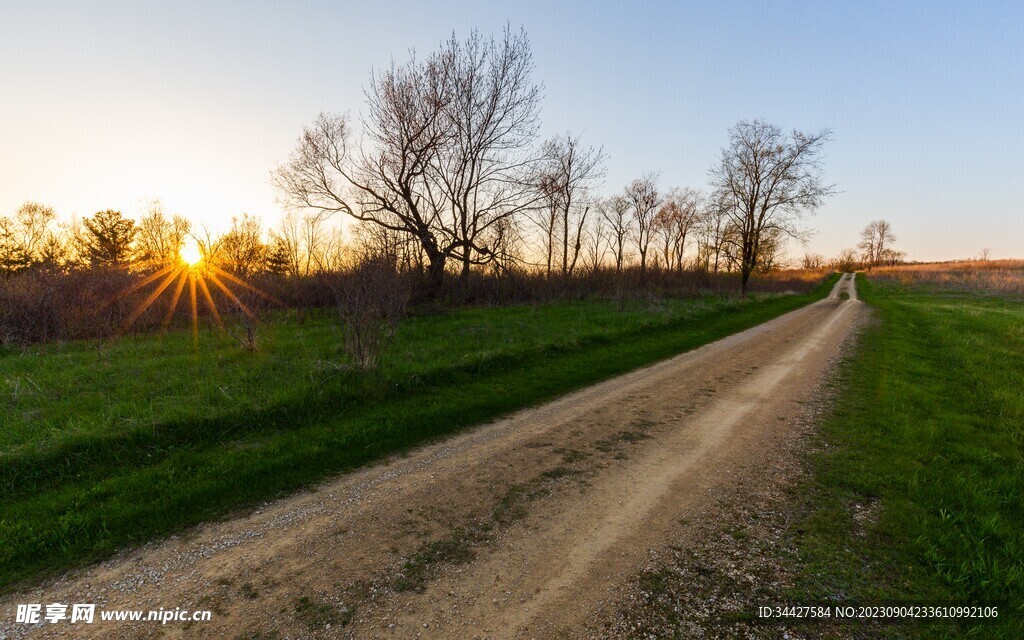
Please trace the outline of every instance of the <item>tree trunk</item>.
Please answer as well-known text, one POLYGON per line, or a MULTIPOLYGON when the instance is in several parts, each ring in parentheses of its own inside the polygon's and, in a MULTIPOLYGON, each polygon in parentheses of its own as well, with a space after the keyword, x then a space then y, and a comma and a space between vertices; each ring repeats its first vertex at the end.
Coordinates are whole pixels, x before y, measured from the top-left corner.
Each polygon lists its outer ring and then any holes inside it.
POLYGON ((446 257, 442 252, 436 250, 426 249, 427 259, 427 289, 424 295, 428 301, 433 301, 437 299, 442 290, 444 280, 446 257))
POLYGON ((744 265, 741 271, 741 297, 746 298, 748 289, 748 283, 751 273, 750 269, 745 265, 744 265))
POLYGON ((563 217, 563 231, 562 274, 564 277, 568 272, 568 258, 569 236, 569 228, 568 207, 564 216, 563 217))

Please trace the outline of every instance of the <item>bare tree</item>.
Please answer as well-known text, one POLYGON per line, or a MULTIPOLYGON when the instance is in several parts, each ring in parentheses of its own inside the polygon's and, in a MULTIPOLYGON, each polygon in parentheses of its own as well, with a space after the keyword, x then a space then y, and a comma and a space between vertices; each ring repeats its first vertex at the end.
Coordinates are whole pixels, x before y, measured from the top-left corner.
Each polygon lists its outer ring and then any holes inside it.
POLYGON ((51 207, 30 201, 23 204, 18 208, 13 217, 0 217, 0 270, 13 271, 40 261, 40 251, 48 238, 53 236, 50 226, 57 216, 51 207))
POLYGON ((633 230, 633 221, 630 215, 630 202, 624 195, 616 195, 604 200, 599 203, 599 209, 601 216, 608 224, 610 240, 615 262, 616 273, 623 271, 626 243, 633 230))
POLYGON ((326 239, 324 217, 313 215, 303 216, 301 230, 301 240, 304 261, 303 274, 308 275, 319 270, 324 261, 323 253, 326 249, 326 239))
POLYGON ((53 208, 39 203, 30 201, 21 205, 16 212, 14 218, 16 226, 20 236, 18 239, 23 251, 32 260, 36 260, 39 248, 47 236, 51 224, 57 218, 53 208))
MULTIPOLYGON (((305 128, 297 149, 285 164, 279 166, 274 173, 275 182, 287 205, 315 210, 322 216, 341 213, 392 232, 408 234, 420 243, 428 262, 429 281, 435 293, 442 281, 449 252, 445 252, 446 229, 442 226, 440 195, 430 176, 431 166, 440 150, 450 137, 443 121, 451 91, 451 62, 436 54, 424 64, 414 58, 402 66, 394 65, 383 74, 373 76, 367 95, 369 112, 364 123, 369 146, 354 154, 350 153, 351 130, 347 117, 322 113, 312 126, 305 128)), ((290 234, 285 233, 278 236, 285 251, 294 254, 290 234)))
POLYGON ((785 268, 783 252, 784 253, 785 242, 787 238, 781 230, 775 229, 771 229, 766 232, 761 240, 761 250, 759 251, 758 262, 755 268, 758 273, 766 274, 781 268, 785 268))
POLYGON ((532 81, 534 65, 528 39, 524 31, 515 34, 507 26, 500 39, 485 38, 475 29, 463 44, 453 36, 439 55, 451 63, 451 101, 446 105, 444 126, 452 137, 435 158, 435 176, 450 210, 450 230, 454 232, 450 249, 460 262, 463 277, 468 275, 471 264, 483 264, 494 258, 486 240, 494 238, 493 228, 501 220, 526 211, 536 203, 537 195, 528 183, 535 160, 529 149, 537 134, 541 86, 532 81))
POLYGON ((221 239, 220 256, 224 268, 238 275, 247 276, 263 270, 266 263, 268 247, 263 243, 263 229, 259 218, 244 213, 238 217, 233 217, 230 229, 221 239))
POLYGON ((710 180, 719 197, 727 206, 726 210, 733 225, 737 231, 736 246, 741 276, 741 291, 745 296, 750 275, 757 267, 762 249, 761 241, 774 230, 799 239, 801 231, 799 220, 803 212, 812 212, 822 204, 825 198, 835 192, 834 187, 822 183, 821 152, 831 135, 827 129, 813 134, 796 131, 786 136, 778 126, 759 120, 740 122, 729 131, 729 144, 722 150, 718 163, 709 172, 710 180))
POLYGON ((701 209, 697 226, 697 239, 698 249, 697 262, 700 269, 716 273, 720 270, 725 250, 726 239, 729 235, 729 220, 727 212, 727 205, 723 204, 720 199, 715 198, 711 200, 701 209))
POLYGON ((822 254, 805 252, 805 253, 802 259, 801 265, 803 269, 816 270, 824 268, 826 264, 826 260, 822 254))
POLYGON ((532 212, 532 219, 540 233, 540 239, 545 260, 545 276, 550 277, 553 270, 559 222, 559 214, 561 207, 559 200, 560 195, 557 187, 553 181, 542 175, 538 182, 538 188, 542 195, 541 202, 532 212))
POLYGON ((698 192, 692 189, 671 189, 653 219, 654 233, 661 240, 661 248, 666 268, 682 271, 684 262, 684 253, 687 236, 698 219, 700 196, 698 192))
POLYGON ((192 229, 188 234, 196 244, 200 254, 204 262, 219 263, 224 262, 224 253, 223 249, 225 236, 213 234, 208 227, 204 226, 199 229, 192 229))
POLYGON ((645 174, 644 176, 631 182, 624 190, 624 196, 629 204, 635 226, 635 232, 634 239, 636 243, 640 259, 640 271, 641 281, 645 277, 647 264, 647 256, 654 229, 654 217, 661 203, 661 197, 658 191, 656 174, 645 174))
POLYGON ((296 276, 301 275, 303 261, 302 244, 302 217, 295 211, 288 211, 281 219, 276 230, 271 232, 272 243, 275 243, 285 258, 283 262, 287 265, 289 275, 296 276))
POLYGON ((860 261, 856 249, 848 248, 841 251, 837 257, 830 262, 830 265, 834 270, 844 272, 852 271, 860 267, 860 261))
POLYGON ((496 275, 503 275, 511 272, 521 266, 524 262, 524 249, 525 241, 519 219, 515 217, 506 217, 494 226, 492 233, 493 238, 490 243, 493 254, 493 259, 490 264, 496 275))
POLYGON ((373 77, 367 94, 368 110, 364 123, 367 144, 356 153, 350 153, 350 129, 347 118, 322 114, 312 127, 306 129, 293 156, 275 172, 275 180, 289 205, 311 208, 325 215, 339 212, 417 238, 427 258, 429 278, 433 291, 441 284, 448 259, 459 260, 464 276, 473 264, 483 264, 495 258, 490 244, 500 237, 499 221, 521 213, 534 204, 537 196, 528 179, 533 158, 528 149, 536 136, 540 87, 530 81, 534 67, 526 33, 514 34, 507 28, 500 40, 485 38, 474 30, 464 43, 453 38, 423 62, 415 59, 373 77))
MULTIPOLYGON (((320 272, 333 272, 339 270, 345 262, 348 253, 341 227, 337 224, 321 230, 317 253, 313 257, 316 270, 320 272)), ((402 267, 409 268, 409 264, 405 262, 402 267)))
POLYGON ((869 267, 881 265, 885 259, 890 257, 891 246, 896 240, 896 236, 892 231, 890 223, 884 220, 876 220, 869 223, 861 233, 861 240, 858 246, 862 253, 864 263, 869 267))
POLYGON ((579 257, 586 221, 591 205, 588 198, 591 187, 605 175, 604 163, 605 157, 602 149, 582 146, 579 136, 567 134, 554 137, 544 143, 541 154, 542 160, 538 182, 546 224, 542 225, 547 237, 547 269, 550 276, 554 233, 556 226, 561 235, 561 275, 572 275, 579 257))
POLYGON ((586 231, 583 268, 590 271, 596 271, 603 263, 611 241, 611 235, 608 223, 604 215, 600 215, 602 211, 601 207, 602 203, 598 201, 596 205, 599 215, 592 216, 592 223, 586 231))
POLYGON ((902 251, 890 248, 884 248, 879 257, 879 264, 886 266, 894 266, 903 262, 906 257, 906 253, 902 251))
POLYGON ((182 246, 191 228, 189 221, 181 216, 167 217, 162 204, 159 200, 153 200, 147 203, 146 209, 137 226, 136 241, 136 252, 139 260, 154 266, 167 264, 177 259, 182 246))

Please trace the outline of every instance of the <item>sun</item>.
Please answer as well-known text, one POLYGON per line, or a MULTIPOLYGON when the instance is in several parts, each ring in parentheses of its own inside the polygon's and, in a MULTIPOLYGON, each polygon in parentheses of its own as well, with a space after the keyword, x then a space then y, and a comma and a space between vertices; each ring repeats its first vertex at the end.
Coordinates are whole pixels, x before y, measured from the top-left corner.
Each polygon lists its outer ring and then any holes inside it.
POLYGON ((184 263, 189 266, 196 266, 202 259, 202 253, 198 245, 195 241, 193 241, 183 245, 179 252, 179 256, 184 263))
POLYGON ((199 303, 203 302, 222 331, 226 330, 208 283, 213 285, 212 292, 219 292, 250 319, 256 320, 254 313, 229 287, 228 283, 244 288, 271 302, 281 304, 277 299, 217 266, 214 260, 207 259, 197 242, 193 240, 182 246, 179 251, 179 260, 170 262, 114 296, 113 300, 120 299, 155 283, 156 287, 135 307, 122 324, 120 333, 127 331, 128 327, 167 290, 173 290, 162 324, 162 330, 166 331, 185 292, 186 284, 188 289, 187 296, 191 313, 193 340, 198 340, 199 303))

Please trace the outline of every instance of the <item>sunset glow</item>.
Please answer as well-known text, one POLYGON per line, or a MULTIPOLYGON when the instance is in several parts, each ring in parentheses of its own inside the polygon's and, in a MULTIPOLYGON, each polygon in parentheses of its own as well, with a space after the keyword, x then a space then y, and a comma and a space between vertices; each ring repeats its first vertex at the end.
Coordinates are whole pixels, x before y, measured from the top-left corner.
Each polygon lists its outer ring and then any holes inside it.
POLYGON ((126 332, 136 320, 168 291, 169 298, 161 325, 162 332, 166 332, 180 303, 187 282, 191 326, 194 339, 198 334, 199 306, 205 306, 216 324, 222 331, 227 331, 208 282, 213 285, 212 291, 218 291, 229 302, 251 320, 256 320, 255 313, 229 288, 227 283, 243 288, 266 300, 280 303, 276 299, 241 279, 220 268, 211 262, 206 261, 197 243, 191 242, 184 245, 179 252, 181 263, 168 265, 148 275, 120 293, 115 299, 124 297, 156 284, 146 297, 139 302, 121 325, 121 332, 126 332))
POLYGON ((197 242, 191 241, 186 243, 179 249, 179 254, 182 261, 189 266, 195 266, 201 262, 203 256, 197 242))

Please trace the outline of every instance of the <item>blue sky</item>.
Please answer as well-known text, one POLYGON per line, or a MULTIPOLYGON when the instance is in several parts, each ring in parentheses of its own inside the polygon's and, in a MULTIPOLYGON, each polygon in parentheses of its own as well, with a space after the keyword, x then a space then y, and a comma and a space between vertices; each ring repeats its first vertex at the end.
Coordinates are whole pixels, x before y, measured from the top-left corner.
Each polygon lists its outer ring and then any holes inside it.
POLYGON ((560 2, 421 2, 77 3, 7 1, 0 5, 0 214, 10 212, 28 198, 50 203, 66 216, 112 207, 136 214, 146 198, 161 197, 168 209, 218 230, 239 212, 251 212, 273 225, 280 213, 267 179, 269 170, 289 153, 302 126, 323 110, 359 114, 369 70, 407 57, 409 49, 430 50, 454 31, 461 37, 472 27, 494 33, 508 23, 529 33, 544 94, 544 135, 572 130, 608 151, 608 192, 646 171, 660 171, 662 186, 704 186, 707 170, 736 120, 760 117, 789 128, 834 130, 834 140, 827 148, 826 176, 842 190, 808 222, 817 232, 808 249, 828 255, 855 244, 859 230, 873 218, 889 219, 911 259, 970 257, 986 246, 998 257, 1024 257, 1024 206, 1016 191, 1024 173, 1024 3, 860 2, 560 2))

